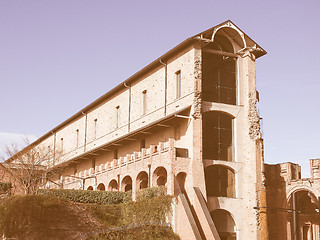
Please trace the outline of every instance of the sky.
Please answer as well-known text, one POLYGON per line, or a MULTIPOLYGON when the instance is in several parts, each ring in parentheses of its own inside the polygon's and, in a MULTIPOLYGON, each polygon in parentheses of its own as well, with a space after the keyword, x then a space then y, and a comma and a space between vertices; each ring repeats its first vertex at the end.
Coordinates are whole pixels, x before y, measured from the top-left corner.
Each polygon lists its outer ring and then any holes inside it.
POLYGON ((260 93, 259 111, 263 121, 263 134, 265 145, 265 159, 266 163, 292 162, 299 163, 302 167, 302 177, 309 177, 309 158, 320 158, 319 94, 320 84, 318 72, 320 65, 320 50, 319 46, 320 32, 320 0, 247 1, 171 0, 118 1, 104 0, 46 0, 0 0, 0 148, 8 143, 19 140, 21 136, 40 137, 102 95, 187 38, 230 19, 248 35, 269 53, 256 61, 257 81, 257 88, 260 93))

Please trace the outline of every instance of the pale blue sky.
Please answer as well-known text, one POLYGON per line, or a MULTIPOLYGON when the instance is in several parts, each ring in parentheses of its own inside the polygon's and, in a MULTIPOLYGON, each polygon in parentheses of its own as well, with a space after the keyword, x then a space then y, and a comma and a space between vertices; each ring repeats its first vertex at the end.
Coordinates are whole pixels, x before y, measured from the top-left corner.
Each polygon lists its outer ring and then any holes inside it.
MULTIPOLYGON (((303 176, 308 176, 310 158, 320 158, 319 94, 320 84, 318 73, 320 66, 320 52, 319 48, 320 30, 320 1, 169 1, 120 1, 47 0, 0 0, 0 133, 28 134, 41 136, 112 88, 185 39, 224 21, 230 19, 269 53, 257 60, 257 86, 260 93, 260 112, 263 119, 263 127, 265 142, 265 159, 267 163, 291 161, 301 164, 303 168, 303 176)), ((6 134, 0 134, 0 144, 4 144, 6 134)))

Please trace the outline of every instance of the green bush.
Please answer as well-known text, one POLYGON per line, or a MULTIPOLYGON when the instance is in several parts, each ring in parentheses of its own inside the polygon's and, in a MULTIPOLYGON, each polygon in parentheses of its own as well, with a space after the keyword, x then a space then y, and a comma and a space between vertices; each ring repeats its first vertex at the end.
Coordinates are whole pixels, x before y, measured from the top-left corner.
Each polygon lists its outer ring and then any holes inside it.
POLYGON ((75 190, 65 189, 39 189, 37 193, 38 195, 42 195, 53 196, 68 200, 73 202, 84 203, 108 204, 117 204, 126 202, 131 201, 131 192, 122 192, 114 191, 116 192, 100 191, 75 190))
POLYGON ((132 201, 125 203, 113 205, 108 205, 88 204, 87 206, 91 211, 95 217, 96 217, 108 227, 122 227, 137 224, 149 224, 166 225, 167 219, 171 214, 171 205, 173 197, 167 195, 165 196, 161 196, 148 199, 139 200, 135 202, 132 201))
POLYGON ((157 240, 161 239, 172 240, 178 240, 180 239, 178 235, 176 235, 170 227, 161 226, 157 225, 144 225, 146 226, 142 226, 134 228, 125 228, 117 230, 113 230, 109 231, 106 233, 101 233, 96 235, 92 237, 87 238, 86 240, 106 240, 104 239, 113 240, 130 240, 134 239, 145 240, 157 240))
POLYGON ((3 183, 5 182, 0 182, 0 193, 5 193, 10 192, 12 187, 12 183, 7 182, 3 183))
POLYGON ((123 222, 128 225, 133 223, 144 224, 144 223, 151 224, 149 223, 156 224, 166 224, 167 220, 167 217, 171 216, 171 205, 173 197, 168 195, 163 196, 155 197, 149 199, 145 199, 134 202, 130 202, 123 204, 122 212, 123 222))
POLYGON ((102 222, 109 228, 110 227, 116 227, 121 226, 123 221, 121 215, 122 217, 121 211, 122 213, 122 204, 101 205, 99 205, 101 204, 88 204, 87 207, 92 213, 92 214, 102 222))
POLYGON ((162 196, 166 195, 166 188, 163 186, 159 187, 153 187, 142 189, 138 191, 137 190, 136 196, 136 200, 148 199, 150 198, 162 196))

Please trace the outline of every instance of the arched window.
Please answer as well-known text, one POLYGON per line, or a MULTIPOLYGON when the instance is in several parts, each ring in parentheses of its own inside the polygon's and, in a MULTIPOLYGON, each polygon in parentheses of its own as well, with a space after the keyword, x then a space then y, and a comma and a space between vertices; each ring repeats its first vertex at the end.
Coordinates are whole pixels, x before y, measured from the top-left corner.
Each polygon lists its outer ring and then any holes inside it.
POLYGON ((185 193, 185 183, 187 174, 185 172, 181 172, 177 174, 176 178, 179 188, 182 193, 185 193))
POLYGON ((233 53, 234 49, 232 44, 229 39, 222 35, 216 33, 214 43, 210 43, 203 49, 202 56, 202 84, 203 100, 206 101, 222 103, 236 105, 236 58, 228 56, 218 55, 214 54, 209 50, 218 51, 229 52, 233 53))
POLYGON ((137 190, 143 189, 148 187, 148 174, 144 171, 143 171, 139 173, 136 180, 137 188, 137 190))
POLYGON ((231 215, 228 211, 222 209, 219 209, 212 211, 210 214, 217 230, 221 240, 236 240, 236 226, 234 221, 231 215))
POLYGON ((211 165, 213 166, 206 167, 205 170, 205 177, 207 196, 210 197, 227 197, 234 198, 235 196, 235 175, 233 171, 228 168, 224 166, 218 165, 211 165))
POLYGON ((111 191, 118 191, 118 184, 116 180, 114 179, 112 180, 111 180, 108 186, 108 190, 111 191))
POLYGON ((221 112, 210 111, 203 114, 203 159, 221 160, 228 161, 233 161, 233 117, 228 114, 221 112))
POLYGON ((128 192, 126 191, 131 191, 132 189, 132 180, 130 176, 127 176, 123 178, 121 185, 121 191, 128 192))
POLYGON ((97 190, 101 191, 105 191, 105 185, 102 183, 101 183, 97 186, 97 190))
POLYGON ((165 185, 167 181, 167 172, 165 168, 163 167, 160 167, 156 168, 153 174, 153 186, 165 186, 165 185))

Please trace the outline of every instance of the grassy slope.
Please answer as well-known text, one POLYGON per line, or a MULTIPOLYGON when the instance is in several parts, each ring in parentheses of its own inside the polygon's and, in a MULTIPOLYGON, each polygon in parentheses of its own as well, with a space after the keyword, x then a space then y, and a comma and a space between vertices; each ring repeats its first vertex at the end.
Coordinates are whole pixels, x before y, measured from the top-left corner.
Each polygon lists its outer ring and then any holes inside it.
POLYGON ((142 222, 153 222, 157 224, 161 223, 164 216, 163 211, 168 211, 162 207, 168 206, 169 198, 166 196, 158 198, 142 200, 134 203, 108 205, 84 204, 74 203, 54 197, 42 196, 14 196, 3 202, 0 206, 0 236, 3 231, 7 237, 13 237, 26 240, 31 239, 44 239, 48 240, 61 239, 148 239, 179 239, 179 237, 173 233, 172 229, 158 225, 154 226, 143 226, 142 222), (138 227, 132 227, 133 221, 138 221, 138 227), (101 232, 105 232, 102 234, 93 234, 101 232), (133 213, 136 217, 132 218, 133 213))

